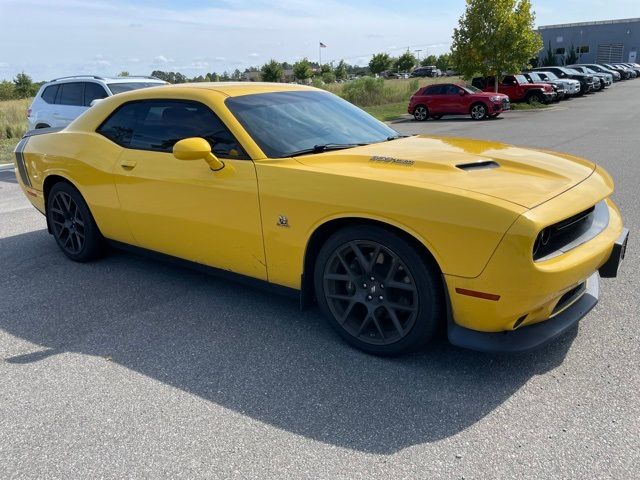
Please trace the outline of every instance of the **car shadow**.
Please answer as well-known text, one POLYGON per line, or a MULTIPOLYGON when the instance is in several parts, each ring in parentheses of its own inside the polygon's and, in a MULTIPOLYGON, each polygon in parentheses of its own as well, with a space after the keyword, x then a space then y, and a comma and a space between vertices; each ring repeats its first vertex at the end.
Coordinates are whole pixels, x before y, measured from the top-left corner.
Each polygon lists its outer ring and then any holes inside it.
POLYGON ((300 312, 297 302, 188 269, 115 250, 99 262, 76 264, 63 257, 45 230, 0 239, 0 262, 5 268, 0 283, 0 331, 30 342, 19 352, 0 355, 14 369, 33 362, 46 362, 53 355, 69 352, 97 356, 272 426, 328 444, 364 452, 390 454, 410 446, 445 439, 479 422, 532 378, 560 366, 575 337, 577 328, 547 347, 531 353, 509 356, 483 354, 454 348, 440 337, 424 351, 400 358, 388 359, 366 355, 344 344, 316 309, 300 312))
POLYGON ((0 182, 5 183, 18 184, 15 174, 14 170, 3 170, 1 171, 0 172, 0 182))

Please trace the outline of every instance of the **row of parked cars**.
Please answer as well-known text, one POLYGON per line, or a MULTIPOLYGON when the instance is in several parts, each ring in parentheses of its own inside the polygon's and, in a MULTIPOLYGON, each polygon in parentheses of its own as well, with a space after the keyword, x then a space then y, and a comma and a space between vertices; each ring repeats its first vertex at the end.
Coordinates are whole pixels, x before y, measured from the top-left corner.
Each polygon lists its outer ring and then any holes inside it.
POLYGON ((511 108, 511 102, 524 102, 545 104, 571 97, 604 90, 615 82, 640 77, 640 64, 630 63, 620 64, 587 64, 539 67, 519 74, 506 75, 499 79, 496 92, 496 77, 475 77, 470 85, 450 83, 429 85, 418 90, 410 99, 408 111, 417 120, 422 121, 432 118, 438 119, 445 115, 470 115, 473 120, 481 120, 494 117, 511 108))

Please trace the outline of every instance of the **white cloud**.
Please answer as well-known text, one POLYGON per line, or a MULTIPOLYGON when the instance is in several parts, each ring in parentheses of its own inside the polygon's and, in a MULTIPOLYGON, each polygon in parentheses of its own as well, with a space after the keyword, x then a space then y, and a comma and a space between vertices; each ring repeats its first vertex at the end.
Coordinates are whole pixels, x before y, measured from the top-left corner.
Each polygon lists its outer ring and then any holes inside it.
POLYGON ((254 52, 255 53, 251 53, 247 56, 254 58, 256 58, 260 56, 259 54, 254 52))
POLYGON ((0 62, 0 68, 8 68, 9 66, 10 65, 6 62, 0 62))
POLYGON ((174 60, 163 55, 159 55, 153 58, 155 64, 163 64, 174 63, 174 60))
POLYGON ((195 61, 191 63, 190 68, 199 69, 203 69, 208 67, 209 65, 209 63, 205 61, 195 61))

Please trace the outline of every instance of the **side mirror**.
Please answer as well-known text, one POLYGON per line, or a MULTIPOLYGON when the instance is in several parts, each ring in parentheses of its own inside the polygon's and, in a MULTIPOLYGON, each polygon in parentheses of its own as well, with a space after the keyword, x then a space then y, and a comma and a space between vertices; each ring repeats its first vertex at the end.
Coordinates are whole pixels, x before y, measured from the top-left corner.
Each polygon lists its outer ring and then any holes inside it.
POLYGON ((461 96, 465 96, 466 94, 467 93, 463 90, 459 90, 459 95, 461 96))
POLYGON ((220 170, 226 165, 212 153, 210 144, 205 139, 197 137, 182 139, 176 143, 173 148, 173 154, 176 159, 188 161, 191 160, 204 160, 214 172, 220 170))

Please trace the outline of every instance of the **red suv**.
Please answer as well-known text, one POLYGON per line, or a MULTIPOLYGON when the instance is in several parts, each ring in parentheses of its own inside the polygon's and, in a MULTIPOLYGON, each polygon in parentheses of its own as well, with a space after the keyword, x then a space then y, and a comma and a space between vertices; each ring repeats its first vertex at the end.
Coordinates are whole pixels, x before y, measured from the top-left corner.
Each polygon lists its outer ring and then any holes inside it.
POLYGON ((502 112, 510 108, 509 96, 498 93, 487 93, 476 88, 457 84, 435 84, 419 89, 411 98, 409 103, 408 112, 413 115, 416 120, 421 121, 427 120, 429 117, 438 119, 445 115, 470 115, 473 120, 480 120, 490 117, 496 117, 502 112))

